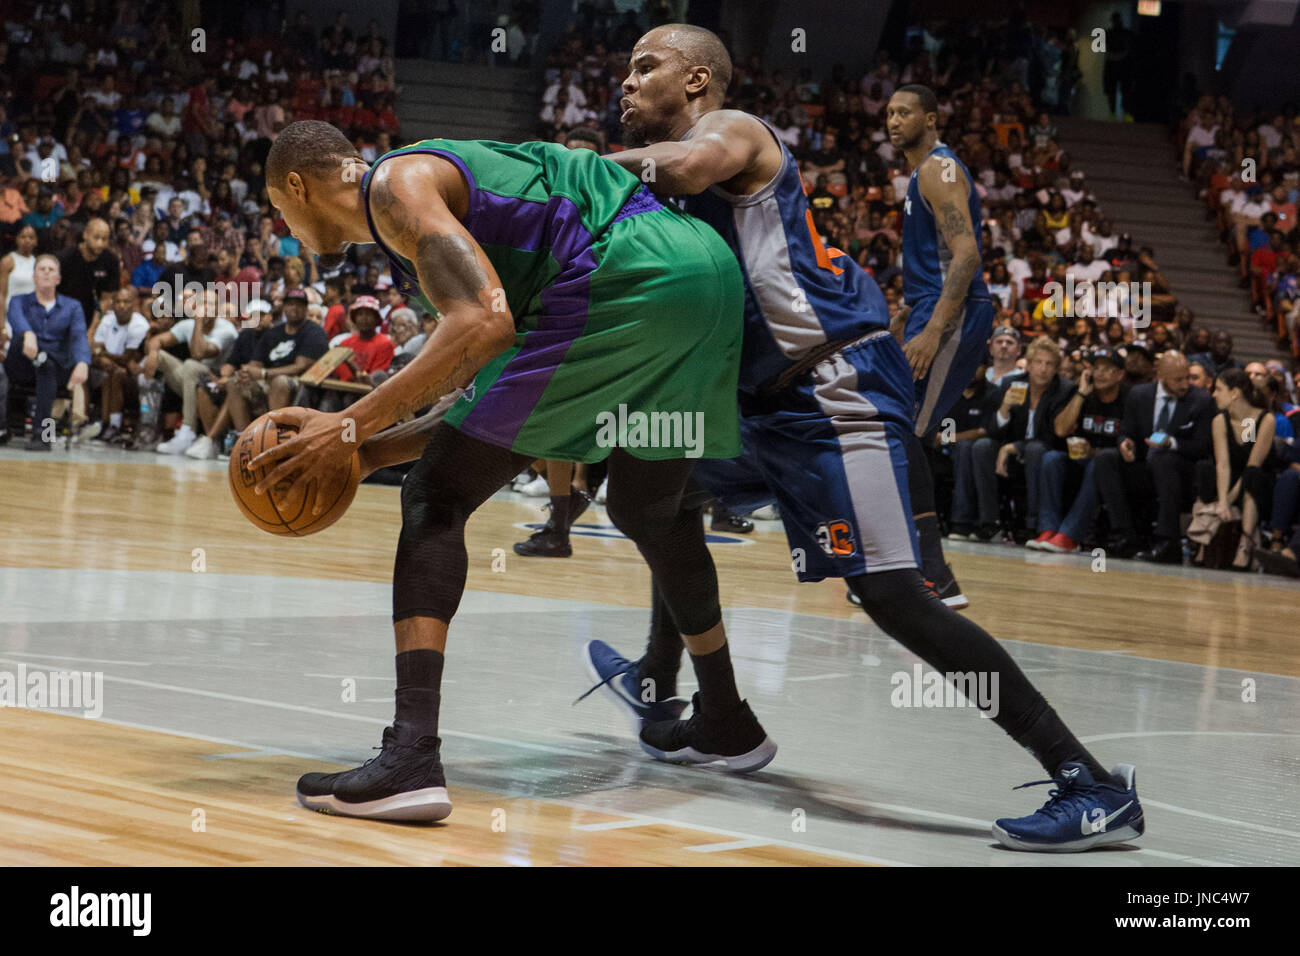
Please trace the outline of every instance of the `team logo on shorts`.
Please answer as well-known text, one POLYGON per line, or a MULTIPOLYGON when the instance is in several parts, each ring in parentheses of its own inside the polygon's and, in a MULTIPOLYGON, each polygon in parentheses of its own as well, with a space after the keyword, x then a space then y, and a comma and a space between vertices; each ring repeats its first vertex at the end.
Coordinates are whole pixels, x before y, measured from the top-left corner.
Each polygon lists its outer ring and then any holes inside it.
POLYGON ((814 531, 814 535, 824 553, 830 557, 848 557, 853 555, 856 551, 852 525, 848 522, 843 520, 833 520, 820 524, 814 531))

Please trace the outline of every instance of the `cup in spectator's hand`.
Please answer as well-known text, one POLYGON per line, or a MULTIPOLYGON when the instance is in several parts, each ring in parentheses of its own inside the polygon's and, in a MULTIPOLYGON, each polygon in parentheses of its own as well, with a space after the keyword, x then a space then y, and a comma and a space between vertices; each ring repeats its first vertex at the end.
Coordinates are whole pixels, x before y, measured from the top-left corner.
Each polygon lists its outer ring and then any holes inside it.
POLYGON ((1084 460, 1091 456, 1091 447, 1090 442, 1086 438, 1079 436, 1069 436, 1067 440, 1068 453, 1071 460, 1084 460))

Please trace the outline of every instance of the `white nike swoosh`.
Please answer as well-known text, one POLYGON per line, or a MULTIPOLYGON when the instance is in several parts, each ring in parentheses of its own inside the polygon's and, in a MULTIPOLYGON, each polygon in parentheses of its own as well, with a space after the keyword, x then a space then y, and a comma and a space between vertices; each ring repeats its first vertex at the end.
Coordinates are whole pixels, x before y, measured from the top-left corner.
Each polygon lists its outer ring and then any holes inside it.
POLYGON ((1132 805, 1133 801, 1130 801, 1120 808, 1104 818, 1098 826, 1089 821, 1086 812, 1081 821, 1081 833, 1086 836, 1105 831, 1111 822, 1132 805))

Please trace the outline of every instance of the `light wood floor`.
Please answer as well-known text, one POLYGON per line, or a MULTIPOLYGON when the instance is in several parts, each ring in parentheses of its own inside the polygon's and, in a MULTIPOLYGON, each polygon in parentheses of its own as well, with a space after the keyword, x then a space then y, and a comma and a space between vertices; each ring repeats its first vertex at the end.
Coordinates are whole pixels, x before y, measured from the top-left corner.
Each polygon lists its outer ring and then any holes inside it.
MULTIPOLYGON (((29 711, 0 711, 0 787, 8 794, 0 811, 0 864, 488 864, 843 865, 854 860, 780 845, 701 851, 701 846, 730 844, 734 836, 645 819, 595 813, 544 800, 514 799, 453 786, 452 826, 412 827, 326 817, 295 806, 284 782, 324 764, 280 755, 207 760, 240 748, 104 723, 29 711), (205 831, 194 830, 195 810, 203 811, 205 831)), ((306 539, 284 540, 253 530, 231 502, 223 470, 184 463, 162 466, 129 460, 108 464, 19 459, 0 460, 0 568, 93 568, 189 572, 200 552, 208 573, 388 582, 399 522, 397 489, 362 486, 349 513, 331 529, 306 539)), ((951 562, 974 604, 967 614, 1001 638, 1300 677, 1299 590, 1265 587, 1244 576, 1210 580, 1112 568, 1099 574, 1076 562, 956 553, 951 562)), ((633 546, 627 541, 575 538, 571 560, 520 559, 509 549, 522 535, 515 523, 539 520, 538 502, 492 501, 472 519, 469 589, 581 600, 644 608, 650 579, 633 546), (492 568, 504 552, 505 572, 492 568)), ((724 606, 767 608, 840 619, 857 616, 837 582, 795 586, 783 535, 764 531, 748 546, 715 546, 724 606)), ((598 510, 582 520, 604 523, 598 510)))

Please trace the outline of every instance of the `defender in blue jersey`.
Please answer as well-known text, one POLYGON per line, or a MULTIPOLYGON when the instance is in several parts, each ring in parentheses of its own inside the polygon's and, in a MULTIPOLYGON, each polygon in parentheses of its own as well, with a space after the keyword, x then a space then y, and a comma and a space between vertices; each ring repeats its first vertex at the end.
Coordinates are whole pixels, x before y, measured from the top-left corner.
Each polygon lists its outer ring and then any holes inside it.
MULTIPOLYGON (((741 264, 747 298, 739 398, 745 454, 729 462, 697 464, 696 478, 715 491, 768 491, 777 499, 800 581, 842 576, 879 627, 944 674, 996 672, 1001 680, 1000 709, 991 719, 1034 755, 1059 784, 1046 808, 1023 820, 999 820, 993 832, 1004 844, 1021 849, 1077 850, 1136 837, 1143 825, 1130 766, 1108 772, 1087 752, 994 638, 940 602, 918 571, 908 485, 906 439, 914 434, 915 372, 922 357, 928 369, 944 343, 922 339, 909 360, 888 328, 884 302, 871 277, 816 237, 794 158, 760 119, 721 107, 732 64, 718 37, 698 27, 668 25, 654 29, 636 43, 623 89, 623 123, 653 145, 607 157, 638 174, 659 195, 687 197, 686 207, 712 224, 731 246, 741 264), (1104 828, 1081 831, 1080 814, 1108 822, 1104 828)), ((661 698, 673 690, 682 647, 675 630, 655 620, 646 655, 633 663, 599 640, 588 644, 588 665, 602 685, 649 688, 661 698)), ((662 759, 692 762, 717 751, 711 741, 716 714, 696 710, 691 720, 653 721, 655 700, 616 697, 642 723, 642 747, 662 759)), ((656 600, 656 617, 668 616, 656 600)))

